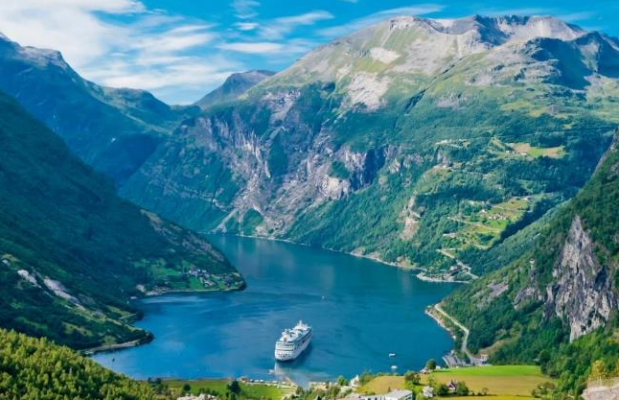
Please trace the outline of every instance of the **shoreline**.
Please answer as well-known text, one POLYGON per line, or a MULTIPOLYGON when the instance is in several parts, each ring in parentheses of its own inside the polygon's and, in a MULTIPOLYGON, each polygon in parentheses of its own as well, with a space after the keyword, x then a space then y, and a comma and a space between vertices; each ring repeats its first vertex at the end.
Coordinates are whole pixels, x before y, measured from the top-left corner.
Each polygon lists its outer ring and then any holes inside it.
POLYGON ((471 352, 468 347, 468 339, 470 334, 470 330, 455 318, 442 309, 440 301, 439 303, 426 307, 425 313, 437 322, 437 324, 447 331, 455 341, 457 338, 455 331, 457 329, 463 333, 460 351, 466 355, 469 359, 470 366, 480 366, 485 365, 485 361, 471 352), (446 322, 437 314, 439 314, 450 322, 453 326, 448 326, 446 322))
POLYGON ((454 341, 457 340, 457 336, 453 330, 438 316, 432 311, 435 310, 434 305, 429 305, 424 311, 424 313, 432 319, 442 328, 446 331, 447 331, 454 341))
POLYGON ((139 297, 131 301, 136 301, 147 298, 150 298, 168 295, 181 294, 195 294, 218 293, 226 293, 231 292, 242 291, 246 289, 247 285, 243 278, 243 283, 237 287, 232 287, 224 289, 181 289, 172 290, 156 291, 150 291, 143 294, 143 297, 139 297))
POLYGON ((219 232, 201 232, 202 235, 218 235, 245 238, 257 240, 261 240, 291 244, 305 247, 318 249, 365 259, 389 266, 413 272, 420 272, 414 275, 418 279, 425 282, 440 283, 459 283, 468 284, 472 281, 450 280, 426 276, 425 273, 427 270, 421 267, 411 265, 411 266, 399 264, 400 263, 386 261, 374 256, 342 251, 326 247, 314 246, 309 244, 296 242, 291 240, 272 237, 249 235, 219 232))
POLYGON ((148 331, 144 331, 145 335, 141 338, 136 339, 129 341, 118 343, 109 344, 81 350, 78 351, 86 356, 90 356, 101 353, 113 352, 140 346, 152 342, 154 339, 154 335, 148 331))
MULTIPOLYGON (((151 343, 155 338, 154 334, 148 331, 144 331, 145 333, 143 337, 125 342, 115 343, 78 350, 77 351, 85 356, 91 356, 100 353, 114 352, 140 346, 151 343)), ((155 292, 151 291, 145 293, 140 297, 128 301, 134 302, 146 299, 170 295, 178 294, 182 295, 216 293, 224 293, 242 291, 246 289, 247 285, 243 278, 242 284, 238 287, 223 289, 202 290, 197 289, 170 290, 155 292)), ((130 324, 131 327, 135 328, 134 324, 143 318, 136 313, 131 316, 132 320, 130 324)))
POLYGON ((438 278, 435 278, 430 276, 426 276, 423 272, 418 273, 420 274, 415 275, 418 279, 425 282, 442 283, 453 283, 470 284, 471 282, 472 281, 454 280, 450 280, 438 278))

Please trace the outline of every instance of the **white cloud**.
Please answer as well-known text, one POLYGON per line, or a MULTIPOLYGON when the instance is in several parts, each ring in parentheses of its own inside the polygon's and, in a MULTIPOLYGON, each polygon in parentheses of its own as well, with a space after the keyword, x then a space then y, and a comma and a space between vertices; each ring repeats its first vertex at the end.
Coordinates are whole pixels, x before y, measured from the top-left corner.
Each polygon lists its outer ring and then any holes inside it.
POLYGON ((232 7, 236 14, 237 18, 243 19, 247 19, 254 18, 258 15, 257 9, 260 5, 260 2, 256 0, 234 0, 232 3, 232 7))
POLYGON ((266 55, 283 55, 292 56, 305 53, 311 50, 317 44, 313 42, 305 40, 296 39, 294 40, 290 40, 285 43, 267 41, 257 42, 240 42, 220 43, 217 47, 222 50, 239 53, 257 55, 261 54, 266 55))
POLYGON ((200 32, 184 31, 179 28, 168 31, 165 34, 152 37, 145 37, 138 40, 135 44, 131 44, 130 47, 141 50, 156 53, 165 53, 185 50, 203 45, 213 40, 216 34, 209 32, 200 32))
POLYGON ((590 20, 594 18, 598 15, 598 13, 593 11, 588 11, 586 12, 578 12, 566 14, 562 14, 558 15, 558 17, 568 23, 582 21, 590 20))
POLYGON ((221 82, 231 73, 245 68, 238 63, 210 53, 205 49, 219 38, 211 24, 149 10, 141 3, 133 0, 21 0, 13 2, 0 1, 0 30, 8 37, 23 45, 60 50, 69 64, 85 77, 103 85, 115 87, 128 87, 152 90, 158 95, 165 94, 168 101, 185 102, 199 98, 208 89, 221 82), (174 95, 174 93, 189 93, 195 88, 194 98, 174 95))
POLYGON ((221 49, 225 50, 249 54, 276 53, 283 51, 284 45, 280 43, 272 42, 234 42, 232 43, 224 43, 217 46, 221 49))
POLYGON ((310 26, 315 24, 320 21, 328 20, 335 18, 332 14, 323 10, 318 10, 316 11, 308 12, 303 14, 277 18, 265 24, 261 27, 260 32, 261 37, 273 40, 281 39, 295 29, 301 26, 310 26))
POLYGON ((412 15, 424 15, 438 12, 444 9, 444 6, 439 4, 421 4, 413 6, 389 9, 368 15, 369 16, 354 20, 346 24, 323 29, 318 32, 320 35, 326 38, 333 38, 346 35, 358 30, 362 29, 370 25, 378 23, 386 19, 397 16, 412 15))
POLYGON ((551 9, 543 8, 527 7, 529 8, 520 8, 498 9, 490 9, 479 11, 478 10, 478 14, 488 16, 508 16, 512 15, 525 16, 534 16, 547 15, 552 13, 551 9))
POLYGON ((241 31, 251 31, 256 30, 259 26, 259 24, 254 22, 239 22, 234 24, 235 27, 241 31))

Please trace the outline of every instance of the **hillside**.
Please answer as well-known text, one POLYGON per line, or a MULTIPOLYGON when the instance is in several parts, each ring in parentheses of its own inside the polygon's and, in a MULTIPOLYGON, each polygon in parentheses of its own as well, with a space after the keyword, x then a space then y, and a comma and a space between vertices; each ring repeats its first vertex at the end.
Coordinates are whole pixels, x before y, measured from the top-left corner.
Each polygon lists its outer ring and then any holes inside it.
POLYGON ((220 104, 238 99, 241 95, 245 94, 248 90, 269 77, 275 74, 275 72, 262 70, 254 70, 245 72, 233 74, 219 87, 209 93, 197 102, 195 104, 201 108, 206 109, 215 105, 220 104))
POLYGON ((619 224, 616 207, 619 202, 619 150, 614 145, 591 180, 574 199, 560 208, 540 230, 531 247, 518 259, 449 297, 445 303, 445 308, 471 329, 469 344, 475 352, 492 346, 491 359, 492 363, 538 362, 545 372, 560 378, 560 390, 574 394, 583 390, 587 379, 616 376, 619 369, 619 344, 616 339, 619 331, 619 280, 619 247, 617 239, 619 224))
POLYGON ((172 131, 184 117, 197 114, 197 107, 174 108, 163 103, 147 92, 138 90, 104 88, 82 78, 66 63, 61 54, 55 51, 21 46, 0 34, 0 88, 15 98, 33 115, 45 123, 48 127, 65 140, 74 153, 96 169, 110 176, 118 183, 122 183, 152 154, 162 139, 172 131))
POLYGON ((25 399, 37 399, 60 400, 69 398, 114 400, 118 399, 135 400, 161 398, 156 395, 148 384, 135 382, 130 379, 107 370, 95 362, 82 357, 69 348, 55 345, 45 339, 34 339, 21 334, 0 329, 0 391, 2 399, 10 400, 25 399))
POLYGON ((456 20, 434 20, 410 17, 392 18, 316 49, 289 68, 258 84, 239 100, 207 109, 202 116, 185 121, 171 139, 162 144, 121 189, 122 196, 195 230, 227 232, 290 240, 422 268, 426 275, 448 280, 469 280, 481 271, 473 261, 577 192, 586 183, 608 145, 619 119, 614 109, 619 97, 618 75, 619 45, 616 40, 548 17, 473 17, 456 20))
POLYGON ((149 338, 147 333, 130 326, 136 312, 128 302, 131 296, 140 296, 147 292, 163 292, 173 290, 205 290, 238 288, 243 284, 242 279, 222 254, 202 238, 118 198, 110 182, 77 159, 60 139, 4 93, 0 93, 0 326, 15 329, 33 336, 45 336, 59 343, 81 348, 123 341, 149 338), (209 272, 208 285, 188 273, 193 269, 203 275, 209 272))

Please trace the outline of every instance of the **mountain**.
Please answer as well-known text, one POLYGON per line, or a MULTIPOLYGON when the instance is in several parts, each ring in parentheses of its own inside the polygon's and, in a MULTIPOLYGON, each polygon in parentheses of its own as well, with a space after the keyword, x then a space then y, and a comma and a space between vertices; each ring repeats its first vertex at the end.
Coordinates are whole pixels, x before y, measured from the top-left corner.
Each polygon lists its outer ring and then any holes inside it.
POLYGON ((80 77, 65 61, 59 52, 22 46, 0 35, 0 88, 15 98, 33 115, 42 121, 64 140, 81 159, 120 183, 127 179, 154 151, 165 136, 176 127, 182 119, 197 112, 197 107, 170 107, 144 91, 128 89, 112 89, 99 86, 80 77))
POLYGON ((482 271, 475 261, 573 195, 589 180, 619 121, 615 106, 619 99, 618 40, 547 17, 475 17, 453 20, 435 20, 412 17, 395 17, 315 49, 288 69, 262 81, 235 102, 219 105, 185 121, 121 188, 122 196, 195 230, 226 232, 289 240, 421 268, 426 276, 447 280, 471 280, 482 271))
POLYGON ((130 325, 139 316, 129 300, 147 293, 160 293, 169 291, 233 289, 243 286, 242 279, 224 256, 208 242, 195 234, 170 223, 117 197, 112 183, 78 160, 62 141, 6 94, 0 94, 0 327, 14 329, 32 336, 45 336, 59 343, 84 348, 124 341, 149 339, 149 333, 130 325))
POLYGON ((68 398, 93 399, 121 399, 142 400, 167 397, 158 397, 147 383, 137 382, 108 370, 93 361, 83 357, 66 347, 58 346, 45 339, 34 339, 21 334, 0 329, 0 371, 2 387, 2 398, 7 400, 20 399, 39 399, 60 400, 68 398))
POLYGON ((604 158, 590 182, 570 201, 564 205, 541 227, 532 244, 519 258, 450 296, 444 303, 444 308, 454 315, 470 329, 469 344, 473 351, 491 351, 491 363, 540 363, 544 371, 560 378, 559 390, 578 396, 584 388, 588 379, 616 376, 619 366, 619 344, 616 339, 619 332, 619 245, 617 238, 619 219, 615 210, 619 200, 619 149, 615 144, 604 158))
POLYGON ((275 74, 275 72, 263 70, 253 70, 245 72, 233 74, 227 78, 223 85, 212 91, 206 95, 196 103, 201 109, 206 109, 214 105, 223 103, 235 100, 259 83, 275 74))

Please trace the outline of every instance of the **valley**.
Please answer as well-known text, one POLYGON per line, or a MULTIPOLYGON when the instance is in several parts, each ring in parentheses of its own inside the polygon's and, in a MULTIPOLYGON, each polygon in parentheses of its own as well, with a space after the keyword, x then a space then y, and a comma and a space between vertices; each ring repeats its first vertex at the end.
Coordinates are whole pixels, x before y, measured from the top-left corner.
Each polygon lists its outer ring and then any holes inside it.
MULTIPOLYGON (((246 399, 406 400, 431 398, 562 399, 612 395, 619 371, 619 205, 619 39, 555 17, 506 15, 435 18, 379 13, 377 18, 332 39, 312 43, 295 62, 276 72, 264 68, 230 73, 224 83, 189 105, 169 105, 146 90, 110 87, 84 79, 59 51, 23 45, 0 34, 0 398, 167 399, 171 398, 246 399), (288 364, 275 361, 272 352, 279 333, 301 319, 312 326, 313 341, 301 356, 288 364)), ((138 41, 132 46, 108 55, 116 60, 138 54, 141 68, 150 62, 175 71, 175 79, 199 79, 198 56, 185 54, 195 40, 218 41, 221 36, 204 33, 219 26, 198 23, 168 31, 170 42, 138 41)), ((300 19, 278 18, 279 30, 246 22, 229 26, 244 35, 283 35, 331 17, 318 12, 300 19)), ((177 21, 162 10, 150 11, 154 20, 130 27, 147 31, 177 21)), ((236 35, 235 43, 219 44, 213 49, 249 49, 236 35)), ((104 26, 121 24, 126 11, 114 11, 104 26)), ((256 44, 267 54, 278 47, 264 40, 256 44)), ((157 83, 147 73, 127 82, 157 83)), ((119 62, 108 73, 116 73, 129 65, 119 62)))

